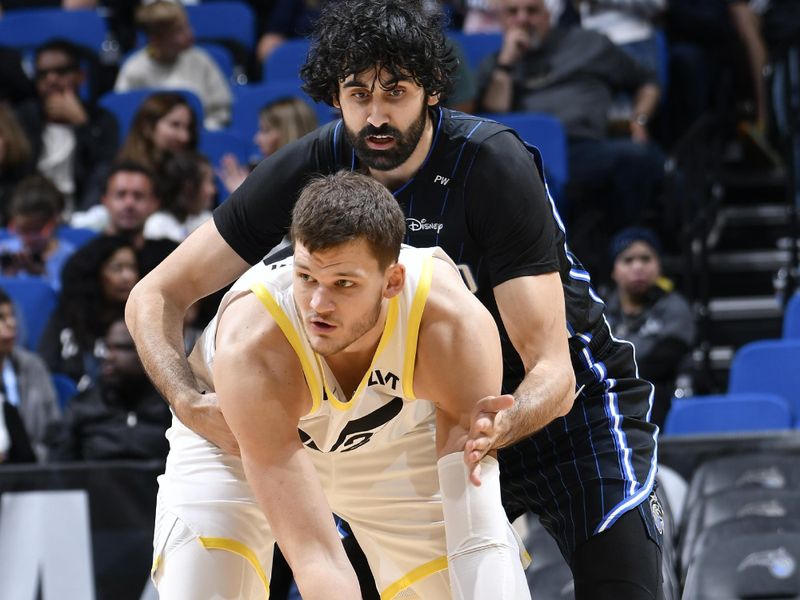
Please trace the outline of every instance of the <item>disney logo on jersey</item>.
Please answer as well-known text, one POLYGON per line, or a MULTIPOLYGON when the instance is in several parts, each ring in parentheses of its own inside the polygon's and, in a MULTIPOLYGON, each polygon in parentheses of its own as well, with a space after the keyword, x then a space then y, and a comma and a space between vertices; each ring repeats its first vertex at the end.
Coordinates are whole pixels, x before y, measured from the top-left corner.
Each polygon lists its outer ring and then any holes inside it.
MULTIPOLYGON (((395 396, 391 401, 372 412, 360 418, 349 422, 342 430, 329 452, 346 452, 354 450, 367 444, 374 435, 401 412, 403 405, 403 399, 395 396)), ((302 443, 311 450, 320 450, 310 435, 301 429, 297 429, 302 443)))
POLYGON ((412 232, 430 231, 434 231, 438 234, 444 229, 444 223, 429 222, 425 219, 416 219, 408 216, 406 219, 408 229, 412 232))

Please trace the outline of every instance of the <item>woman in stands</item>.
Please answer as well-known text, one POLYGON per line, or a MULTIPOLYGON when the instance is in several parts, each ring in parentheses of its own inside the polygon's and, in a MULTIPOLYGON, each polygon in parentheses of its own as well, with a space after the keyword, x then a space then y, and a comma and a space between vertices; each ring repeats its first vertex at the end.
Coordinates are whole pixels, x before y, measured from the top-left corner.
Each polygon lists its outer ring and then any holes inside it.
POLYGON ((40 341, 39 351, 51 372, 65 374, 77 382, 79 390, 86 389, 98 376, 105 349, 103 339, 108 327, 114 320, 123 318, 125 303, 131 290, 140 277, 135 251, 127 237, 101 235, 82 246, 67 262, 62 272, 62 288, 59 303, 49 321, 40 341))
POLYGON ((158 92, 147 97, 135 114, 131 127, 118 156, 118 160, 136 162, 145 166, 155 173, 159 173, 164 163, 170 156, 180 152, 197 149, 198 137, 197 117, 185 97, 178 93, 168 92, 158 92))
POLYGON ((144 227, 144 237, 150 239, 170 239, 179 243, 204 222, 210 218, 216 194, 213 169, 208 159, 200 153, 186 151, 174 155, 169 158, 162 169, 163 175, 161 194, 161 209, 148 218, 144 227))
MULTIPOLYGON (((285 145, 302 137, 316 128, 318 124, 315 112, 306 102, 297 97, 286 97, 268 103, 259 111, 258 128, 253 139, 260 151, 263 158, 272 154, 285 145)), ((233 192, 245 179, 254 165, 250 167, 240 164, 234 155, 228 154, 223 159, 220 166, 219 175, 228 192, 233 192)))

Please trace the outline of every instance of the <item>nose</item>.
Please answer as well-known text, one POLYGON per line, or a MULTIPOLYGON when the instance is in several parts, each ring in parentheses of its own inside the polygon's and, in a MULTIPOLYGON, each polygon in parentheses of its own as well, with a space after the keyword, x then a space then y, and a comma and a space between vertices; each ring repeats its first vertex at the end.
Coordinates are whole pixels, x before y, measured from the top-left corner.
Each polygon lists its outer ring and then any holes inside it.
POLYGON ((373 96, 369 109, 369 114, 366 121, 376 128, 388 122, 389 120, 385 105, 381 100, 373 96))
POLYGON ((311 295, 310 306, 317 314, 324 314, 332 312, 335 306, 330 297, 322 286, 317 286, 311 295))
POLYGON ((188 143, 189 139, 189 133, 188 129, 180 127, 177 131, 177 138, 180 143, 184 144, 188 143))

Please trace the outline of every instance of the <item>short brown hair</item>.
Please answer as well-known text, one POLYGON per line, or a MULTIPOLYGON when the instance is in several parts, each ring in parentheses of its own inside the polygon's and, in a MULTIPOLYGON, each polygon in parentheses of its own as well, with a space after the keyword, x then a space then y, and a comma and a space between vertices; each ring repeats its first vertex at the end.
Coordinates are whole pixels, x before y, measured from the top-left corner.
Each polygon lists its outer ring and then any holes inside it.
POLYGON ((354 172, 340 171, 335 174, 315 178, 303 188, 292 214, 291 235, 293 242, 300 242, 311 252, 328 249, 361 238, 368 242, 382 269, 397 261, 405 231, 405 217, 396 200, 382 184, 368 176, 354 172))
POLYGON ((156 1, 139 7, 136 12, 136 23, 144 30, 147 35, 158 35, 171 29, 183 20, 186 16, 186 12, 183 6, 178 2, 163 0, 156 0, 156 1))

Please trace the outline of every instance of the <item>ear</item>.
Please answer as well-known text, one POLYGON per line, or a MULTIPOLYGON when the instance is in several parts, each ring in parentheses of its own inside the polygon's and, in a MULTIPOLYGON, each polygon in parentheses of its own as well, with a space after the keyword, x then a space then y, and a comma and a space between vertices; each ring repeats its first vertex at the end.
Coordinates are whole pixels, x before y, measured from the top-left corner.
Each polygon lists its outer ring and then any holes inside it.
POLYGON ((334 108, 341 110, 341 107, 338 94, 336 94, 332 99, 331 101, 334 108))
POLYGON ((429 95, 427 99, 427 102, 428 106, 433 106, 439 103, 440 99, 440 97, 438 93, 437 94, 429 95))
POLYGON ((406 273, 404 264, 395 263, 386 269, 386 279, 383 297, 389 299, 397 295, 402 291, 405 284, 405 279, 406 273))

